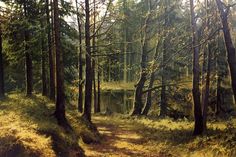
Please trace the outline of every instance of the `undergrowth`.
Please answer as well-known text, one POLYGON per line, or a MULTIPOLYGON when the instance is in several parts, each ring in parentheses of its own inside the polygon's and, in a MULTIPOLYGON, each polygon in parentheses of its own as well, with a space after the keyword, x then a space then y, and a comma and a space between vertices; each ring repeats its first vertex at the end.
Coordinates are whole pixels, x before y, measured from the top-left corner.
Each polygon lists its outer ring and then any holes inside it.
POLYGON ((55 108, 54 103, 50 101, 45 97, 38 95, 28 98, 21 94, 9 94, 4 100, 0 101, 0 156, 29 157, 45 157, 66 156, 70 157, 79 156, 83 156, 84 152, 80 147, 79 144, 80 137, 86 137, 92 140, 98 141, 98 135, 94 134, 92 130, 86 126, 85 122, 81 119, 75 107, 67 104, 67 117, 74 131, 68 132, 62 128, 57 125, 57 122, 53 115, 55 108))
POLYGON ((146 150, 149 152, 158 152, 156 153, 162 156, 179 157, 179 156, 184 157, 236 157, 236 120, 234 119, 229 120, 225 121, 208 121, 208 131, 204 135, 196 137, 192 135, 193 126, 193 122, 186 119, 176 120, 169 118, 161 118, 135 117, 131 117, 128 115, 113 114, 112 117, 102 116, 104 123, 110 123, 108 124, 118 125, 123 122, 130 124, 131 129, 141 136, 142 145, 142 149, 146 150))

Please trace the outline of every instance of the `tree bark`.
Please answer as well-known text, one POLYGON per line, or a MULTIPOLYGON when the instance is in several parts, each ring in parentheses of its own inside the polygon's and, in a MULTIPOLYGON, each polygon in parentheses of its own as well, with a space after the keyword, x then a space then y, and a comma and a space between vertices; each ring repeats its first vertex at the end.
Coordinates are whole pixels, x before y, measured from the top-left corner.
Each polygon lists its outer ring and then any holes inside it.
POLYGON ((202 134, 203 130, 203 121, 201 104, 200 99, 200 91, 199 87, 200 75, 199 54, 199 46, 195 46, 198 45, 198 40, 197 29, 196 25, 194 8, 194 4, 193 0, 190 0, 191 21, 192 33, 192 37, 193 55, 193 87, 192 91, 194 103, 194 116, 195 120, 194 129, 193 135, 198 135, 202 134))
POLYGON ((3 60, 3 56, 2 49, 3 51, 2 44, 3 40, 2 39, 2 30, 0 25, 0 99, 4 97, 5 96, 4 83, 4 69, 3 60))
MULTIPOLYGON (((147 75, 146 72, 142 71, 140 75, 140 78, 136 86, 135 93, 135 98, 133 110, 131 114, 132 115, 140 115, 142 111, 143 106, 142 99, 142 93, 143 89, 146 79, 147 75)), ((142 56, 144 56, 143 54, 142 56)))
MULTIPOLYGON (((153 84, 155 80, 156 64, 158 54, 159 50, 159 47, 161 42, 159 41, 158 40, 156 47, 156 51, 154 55, 154 58, 152 68, 152 72, 150 77, 150 81, 149 84, 148 89, 151 89, 153 86, 153 84)), ((152 101, 152 90, 149 90, 147 93, 146 101, 145 106, 143 110, 142 115, 147 115, 151 107, 152 101)))
MULTIPOLYGON (((202 107, 203 123, 203 131, 206 131, 207 127, 207 112, 209 100, 210 84, 211 67, 211 62, 212 54, 210 42, 208 40, 207 45, 208 58, 207 63, 207 68, 206 72, 207 72, 205 85, 205 89, 203 94, 204 94, 202 105, 204 107, 202 107)), ((209 25, 210 19, 208 17, 209 17, 208 12, 209 4, 208 0, 205 1, 207 10, 207 31, 209 34, 210 36, 210 30, 209 25)))
POLYGON ((203 130, 205 131, 207 128, 206 121, 207 123, 207 111, 209 100, 210 87, 210 83, 211 67, 211 59, 212 55, 210 54, 212 54, 210 45, 208 45, 208 58, 207 73, 205 87, 205 91, 204 96, 202 113, 203 117, 203 130))
POLYGON ((78 111, 82 113, 83 111, 83 70, 82 55, 82 35, 81 24, 81 20, 79 16, 79 13, 78 0, 75 0, 76 4, 77 18, 78 27, 79 35, 79 87, 78 85, 79 89, 78 102, 78 111))
MULTIPOLYGON (((167 57, 166 59, 167 55, 167 42, 165 38, 163 42, 163 47, 162 62, 162 71, 161 82, 162 86, 161 91, 161 97, 160 112, 160 116, 166 116, 167 111, 167 107, 166 92, 166 81, 165 72, 166 74, 165 70, 165 66, 164 64, 166 63, 167 57)), ((166 36, 165 37, 166 39, 166 36)))
MULTIPOLYGON (((220 112, 220 107, 222 104, 222 93, 221 82, 223 77, 222 76, 222 72, 220 70, 220 65, 219 67, 220 63, 219 61, 220 59, 220 55, 219 55, 221 51, 219 47, 220 47, 220 31, 219 29, 217 36, 217 46, 218 48, 217 53, 219 53, 215 55, 216 57, 216 61, 215 59, 216 65, 215 64, 216 70, 216 84, 217 82, 216 87, 217 85, 216 90, 216 101, 214 110, 215 112, 215 116, 217 116, 220 112)), ((218 21, 218 18, 217 19, 218 21)))
POLYGON ((147 60, 147 53, 146 55, 147 51, 146 48, 147 44, 145 40, 142 50, 141 65, 141 69, 140 78, 136 86, 135 93, 135 97, 134 101, 133 110, 131 114, 132 115, 140 115, 142 113, 143 105, 142 99, 143 93, 143 88, 145 83, 147 79, 147 68, 146 70, 147 66, 146 64, 147 60))
MULTIPOLYGON (((41 71, 42 87, 42 95, 45 96, 47 95, 47 88, 46 73, 46 69, 45 65, 46 59, 45 61, 46 56, 45 52, 46 52, 45 48, 44 44, 45 46, 44 33, 43 35, 44 31, 42 31, 41 36, 41 71)), ((44 30, 43 23, 41 20, 41 29, 44 30)))
POLYGON ((51 28, 50 17, 49 4, 49 0, 46 0, 46 4, 45 5, 46 9, 47 23, 47 32, 48 48, 48 53, 49 69, 49 75, 50 79, 49 77, 50 91, 49 98, 54 101, 55 101, 55 77, 54 62, 53 58, 52 41, 52 35, 51 28))
MULTIPOLYGON (((127 32, 128 34, 127 26, 128 25, 124 24, 124 30, 123 28, 124 34, 124 42, 123 40, 124 44, 124 48, 123 46, 124 54, 124 64, 123 75, 123 79, 124 83, 127 83, 128 82, 127 73, 127 68, 128 70, 127 65, 127 44, 128 46, 127 41, 127 32)), ((123 10, 125 18, 127 18, 127 3, 126 1, 128 0, 123 0, 123 10)))
POLYGON ((140 78, 137 84, 135 89, 135 93, 134 100, 133 109, 131 113, 132 116, 137 115, 141 115, 142 111, 144 105, 142 101, 143 91, 144 86, 147 79, 148 72, 147 71, 147 64, 148 56, 147 52, 148 46, 148 39, 147 34, 149 30, 149 26, 151 15, 151 6, 150 1, 148 1, 149 7, 148 14, 145 20, 144 27, 144 32, 145 34, 142 40, 142 45, 141 60, 141 64, 140 71, 141 69, 140 78))
POLYGON ((83 117, 90 122, 91 122, 91 108, 92 90, 92 75, 91 58, 91 51, 90 34, 90 7, 89 0, 85 0, 85 19, 86 17, 85 26, 85 36, 86 54, 86 72, 85 89, 85 102, 84 106, 83 117))
MULTIPOLYGON (((24 31, 25 48, 25 63, 26 79, 26 96, 31 96, 32 94, 33 87, 32 87, 33 85, 32 80, 33 82, 32 65, 32 60, 31 53, 29 51, 29 44, 28 46, 29 39, 30 33, 29 35, 29 30, 27 30, 27 27, 24 31)), ((27 20, 27 5, 25 0, 24 2, 24 15, 27 20)))
MULTIPOLYGON (((152 91, 148 91, 147 95, 146 100, 145 106, 143 110, 142 115, 147 115, 151 107, 152 101, 152 91)), ((149 84, 148 89, 151 89, 153 85, 155 78, 155 72, 152 72, 149 84)))
MULTIPOLYGON (((166 70, 165 65, 167 60, 168 44, 167 45, 168 39, 167 40, 168 36, 168 32, 165 30, 164 31, 163 47, 162 60, 162 65, 161 82, 162 86, 161 91, 160 114, 160 116, 164 117, 165 115, 166 117, 167 110, 167 106, 166 89, 166 70)), ((168 30, 169 21, 169 17, 167 7, 169 6, 169 2, 170 1, 166 0, 165 5, 166 5, 165 8, 165 15, 166 13, 165 17, 164 26, 166 30, 167 28, 168 30)))
POLYGON ((231 84, 234 95, 235 103, 236 101, 236 53, 235 48, 233 44, 231 35, 230 30, 228 23, 228 14, 230 7, 225 7, 225 4, 220 0, 216 0, 217 5, 220 13, 221 20, 223 27, 224 38, 227 51, 228 62, 231 75, 231 84))
POLYGON ((64 83, 64 78, 63 61, 61 48, 60 33, 60 27, 58 1, 59 0, 55 0, 53 1, 54 19, 54 39, 55 43, 56 61, 56 89, 57 87, 56 94, 56 105, 55 116, 58 122, 58 124, 66 128, 70 127, 69 126, 65 116, 65 102, 64 83))
POLYGON ((218 73, 217 84, 217 95, 216 102, 215 111, 215 115, 218 115, 220 112, 220 108, 222 104, 222 94, 221 79, 222 79, 221 76, 220 77, 218 73))
POLYGON ((100 85, 100 71, 98 66, 97 79, 97 90, 98 94, 97 98, 98 96, 97 101, 97 112, 100 113, 101 111, 101 104, 100 106, 101 100, 100 101, 101 96, 100 85))
MULTIPOLYGON (((93 88, 94 104, 94 113, 97 113, 98 108, 97 103, 97 98, 96 83, 96 70, 95 72, 96 66, 96 61, 94 57, 92 60, 92 65, 93 81, 93 88)), ((96 33, 95 35, 96 31, 96 0, 93 0, 93 34, 92 41, 93 53, 94 55, 97 51, 96 50, 96 33)))
POLYGON ((93 70, 92 71, 93 75, 92 73, 93 77, 93 94, 94 98, 93 96, 94 100, 93 98, 94 102, 94 113, 95 113, 99 112, 96 110, 98 110, 97 101, 97 95, 96 80, 96 74, 95 69, 96 67, 94 59, 92 62, 92 66, 93 70))
MULTIPOLYGON (((99 64, 97 66, 97 112, 100 113, 101 111, 101 75, 102 69, 100 69, 99 64)), ((100 60, 99 61, 99 57, 97 57, 97 62, 98 64, 100 60)), ((97 47, 97 52, 99 52, 99 50, 97 47)))
MULTIPOLYGON (((32 76, 32 58, 30 53, 29 52, 28 53, 29 49, 27 45, 25 48, 26 53, 25 51, 25 60, 26 64, 25 62, 26 72, 26 94, 27 96, 31 96, 32 94, 32 87, 33 89, 32 85, 33 87, 32 81, 33 77, 32 76)), ((25 37, 27 43, 28 40, 28 36, 26 32, 25 37)))

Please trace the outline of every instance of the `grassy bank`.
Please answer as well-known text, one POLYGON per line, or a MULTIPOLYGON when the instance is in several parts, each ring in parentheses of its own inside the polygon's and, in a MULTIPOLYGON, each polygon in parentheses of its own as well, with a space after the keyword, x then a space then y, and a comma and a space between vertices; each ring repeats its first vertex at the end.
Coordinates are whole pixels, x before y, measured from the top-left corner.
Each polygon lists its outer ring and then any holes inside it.
POLYGON ((75 107, 71 105, 67 105, 67 116, 68 120, 73 128, 73 131, 67 132, 62 128, 58 126, 56 120, 52 114, 53 114, 55 107, 53 103, 46 98, 39 95, 36 95, 30 98, 28 98, 21 94, 9 94, 4 100, 0 101, 0 156, 9 156, 40 157, 44 157, 67 156, 71 157, 78 156, 83 156, 84 153, 79 144, 81 137, 85 137, 91 139, 98 140, 96 135, 88 128, 80 117, 75 107))

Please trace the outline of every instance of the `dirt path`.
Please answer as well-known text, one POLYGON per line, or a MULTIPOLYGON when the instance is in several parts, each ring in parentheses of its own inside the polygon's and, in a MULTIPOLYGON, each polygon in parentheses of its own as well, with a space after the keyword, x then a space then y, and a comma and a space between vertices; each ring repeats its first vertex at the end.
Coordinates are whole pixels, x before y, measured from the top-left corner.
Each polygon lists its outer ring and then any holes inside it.
POLYGON ((96 125, 97 126, 99 131, 102 135, 103 136, 103 140, 101 144, 94 144, 85 146, 85 152, 86 156, 93 157, 125 157, 129 156, 136 157, 142 156, 147 157, 159 157, 163 155, 152 152, 151 152, 146 149, 147 145, 144 145, 144 138, 136 132, 133 126, 133 125, 126 121, 120 121, 115 123, 115 124, 111 122, 109 123, 106 119, 99 117, 95 117, 94 116, 93 121, 96 125))

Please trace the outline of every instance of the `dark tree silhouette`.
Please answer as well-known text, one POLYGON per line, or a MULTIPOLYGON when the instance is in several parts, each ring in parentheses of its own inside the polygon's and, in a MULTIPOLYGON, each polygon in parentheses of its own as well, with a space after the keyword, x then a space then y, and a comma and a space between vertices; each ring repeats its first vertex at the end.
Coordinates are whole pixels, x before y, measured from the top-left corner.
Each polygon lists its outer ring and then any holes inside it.
POLYGON ((194 129, 194 135, 198 135, 202 134, 203 130, 203 120, 201 104, 200 99, 200 91, 199 87, 200 75, 199 54, 199 49, 198 39, 196 23, 194 8, 194 4, 193 0, 190 0, 191 21, 192 33, 192 38, 193 56, 193 87, 192 91, 194 103, 194 116, 195 120, 194 129))
POLYGON ((64 78, 63 61, 61 48, 60 33, 60 28, 59 13, 58 4, 58 0, 54 0, 53 6, 54 14, 54 39, 55 43, 56 61, 56 89, 57 87, 56 94, 56 104, 55 117, 57 118, 58 124, 66 128, 68 128, 68 123, 65 116, 65 102, 64 83, 64 78))
MULTIPOLYGON (((33 78, 32 67, 33 69, 32 64, 32 57, 30 51, 28 43, 29 45, 30 36, 29 31, 26 27, 24 31, 25 48, 25 63, 26 79, 26 94, 27 96, 31 96, 32 95, 33 85, 33 78)), ((24 1, 23 6, 25 19, 27 20, 28 16, 27 18, 28 10, 27 3, 28 2, 24 1)))
POLYGON ((55 100, 55 73, 53 57, 52 44, 52 39, 51 24, 50 19, 49 0, 46 0, 45 6, 46 8, 47 24, 47 33, 48 49, 48 53, 49 69, 49 75, 50 89, 49 87, 50 91, 50 92, 49 96, 51 100, 55 100))
POLYGON ((227 51, 228 62, 231 75, 231 84, 234 95, 235 103, 236 101, 236 51, 234 46, 233 43, 232 39, 228 22, 228 16, 231 5, 227 6, 220 0, 216 0, 217 5, 220 13, 221 20, 223 27, 224 38, 227 51))
POLYGON ((85 0, 85 19, 86 17, 85 24, 85 36, 86 54, 86 72, 85 89, 85 100, 84 107, 83 116, 86 120, 91 121, 91 108, 92 90, 92 75, 91 58, 91 51, 90 34, 90 7, 89 0, 85 0))
POLYGON ((4 71, 3 60, 2 45, 2 41, 3 43, 2 38, 2 30, 0 25, 0 98, 3 98, 5 94, 4 87, 4 71))

